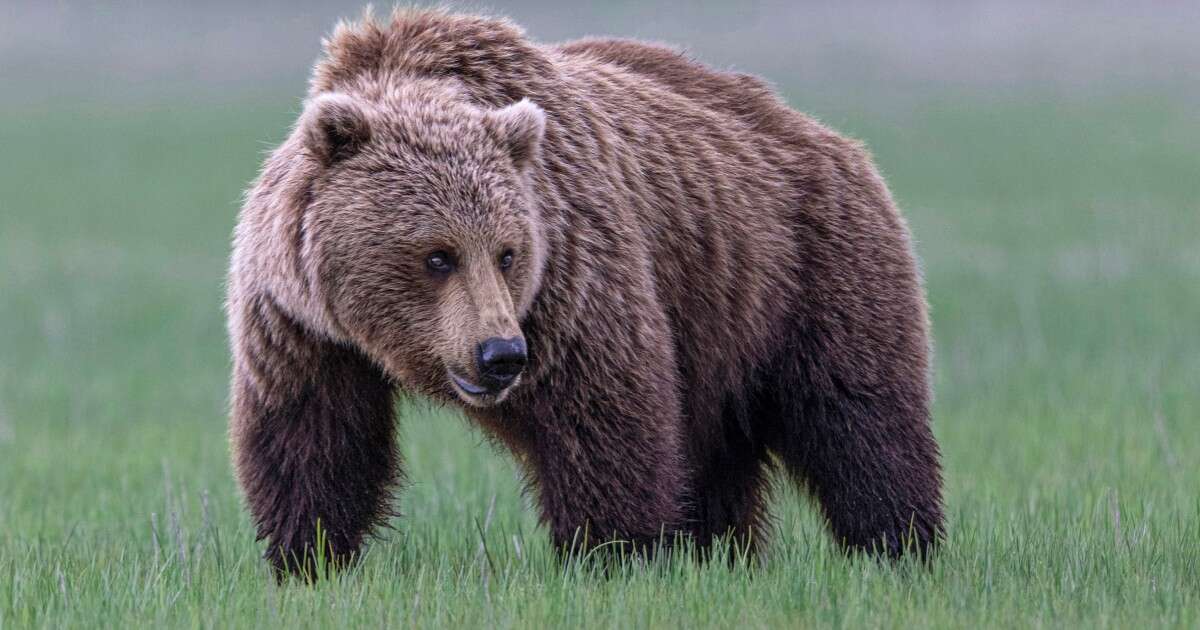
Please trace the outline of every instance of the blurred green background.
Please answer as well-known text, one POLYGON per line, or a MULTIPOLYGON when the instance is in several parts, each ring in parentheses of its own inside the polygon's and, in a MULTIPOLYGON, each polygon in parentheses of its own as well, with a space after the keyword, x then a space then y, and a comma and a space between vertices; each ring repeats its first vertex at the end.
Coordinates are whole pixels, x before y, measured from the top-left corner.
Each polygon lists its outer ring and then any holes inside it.
POLYGON ((766 75, 794 106, 869 144, 911 223, 925 271, 936 339, 936 428, 945 457, 950 537, 931 568, 883 565, 837 554, 809 502, 783 487, 777 494, 775 540, 761 567, 704 566, 682 559, 605 576, 557 563, 525 502, 514 465, 453 412, 416 404, 400 413, 410 484, 398 499, 404 515, 353 575, 312 589, 270 581, 231 476, 225 430, 229 362, 221 306, 229 240, 241 192, 298 112, 308 69, 335 18, 359 13, 353 3, 110 4, 6 3, 0 10, 0 628, 147 624, 208 627, 281 625, 746 626, 1200 625, 1200 39, 1200 7, 1190 3, 963 3, 866 4, 613 2, 604 4, 508 3, 483 8, 512 17, 540 42, 609 33, 675 42, 713 65, 766 75))

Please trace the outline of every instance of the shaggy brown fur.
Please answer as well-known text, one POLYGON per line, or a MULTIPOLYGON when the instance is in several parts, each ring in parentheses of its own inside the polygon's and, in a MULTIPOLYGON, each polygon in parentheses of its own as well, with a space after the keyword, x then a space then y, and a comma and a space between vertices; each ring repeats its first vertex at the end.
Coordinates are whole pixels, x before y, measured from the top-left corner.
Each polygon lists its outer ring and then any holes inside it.
POLYGON ((518 456, 540 501, 541 516, 560 548, 620 538, 642 548, 681 532, 703 545, 728 532, 742 542, 763 540, 765 485, 773 455, 816 496, 839 542, 898 556, 910 545, 923 555, 942 532, 938 451, 930 430, 927 310, 906 227, 864 148, 787 107, 759 79, 707 69, 672 50, 629 41, 587 40, 554 47, 535 45, 504 20, 407 10, 382 23, 369 18, 335 30, 314 73, 308 103, 291 137, 269 158, 242 211, 234 247, 227 308, 235 358, 231 431, 238 475, 272 562, 305 571, 319 522, 333 559, 343 563, 390 513, 389 492, 399 475, 391 409, 396 389, 462 405, 468 415, 518 456), (517 383, 484 392, 480 341, 524 338, 529 360, 517 383))

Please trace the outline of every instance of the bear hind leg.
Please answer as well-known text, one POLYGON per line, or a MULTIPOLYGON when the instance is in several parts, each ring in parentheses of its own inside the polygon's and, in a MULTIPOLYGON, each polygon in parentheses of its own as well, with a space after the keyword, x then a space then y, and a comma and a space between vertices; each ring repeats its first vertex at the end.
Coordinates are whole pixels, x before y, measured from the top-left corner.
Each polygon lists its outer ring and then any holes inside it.
POLYGON ((940 541, 944 533, 939 452, 928 421, 928 398, 921 383, 895 384, 868 393, 847 391, 835 376, 823 373, 815 386, 810 370, 820 362, 797 360, 794 369, 780 371, 775 439, 771 445, 792 477, 817 500, 837 541, 846 548, 897 557, 910 552, 924 558, 940 541))
POLYGON ((688 518, 690 534, 702 558, 709 559, 716 555, 712 548, 719 540, 725 543, 730 561, 754 556, 764 548, 770 533, 769 502, 773 461, 765 443, 755 435, 751 419, 769 412, 756 396, 752 401, 727 403, 721 413, 719 424, 721 433, 700 444, 694 444, 691 459, 693 467, 688 504, 688 518))
POLYGON ((768 537, 770 524, 768 511, 770 467, 765 460, 766 454, 764 448, 759 455, 744 453, 744 459, 730 457, 714 462, 704 474, 695 480, 689 507, 689 519, 692 538, 704 559, 712 556, 714 544, 720 539, 726 543, 731 561, 754 556, 764 545, 768 537))

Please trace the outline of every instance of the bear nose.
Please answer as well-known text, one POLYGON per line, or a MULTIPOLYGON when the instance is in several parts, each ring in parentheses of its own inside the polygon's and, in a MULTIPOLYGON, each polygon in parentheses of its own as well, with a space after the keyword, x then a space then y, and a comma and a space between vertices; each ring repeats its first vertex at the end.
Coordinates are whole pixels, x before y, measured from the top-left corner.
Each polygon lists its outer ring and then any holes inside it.
POLYGON ((506 338, 494 337, 481 342, 477 348, 477 365, 482 385, 493 391, 497 391, 510 385, 522 371, 526 364, 527 358, 525 340, 521 337, 506 338))

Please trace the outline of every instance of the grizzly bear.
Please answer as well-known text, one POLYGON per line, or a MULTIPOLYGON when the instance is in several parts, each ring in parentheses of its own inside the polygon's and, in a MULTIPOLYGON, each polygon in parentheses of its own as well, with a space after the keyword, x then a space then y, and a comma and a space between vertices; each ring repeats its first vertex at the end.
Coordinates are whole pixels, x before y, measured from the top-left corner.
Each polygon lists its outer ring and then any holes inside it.
POLYGON ((393 419, 395 396, 408 393, 457 406, 523 466, 554 544, 563 552, 621 540, 638 552, 687 539, 706 551, 717 536, 753 547, 764 539, 770 474, 779 467, 812 494, 841 545, 891 556, 929 553, 943 533, 939 453, 930 425, 930 344, 924 294, 907 227, 864 148, 790 108, 759 78, 707 68, 675 50, 633 41, 589 39, 555 46, 535 44, 507 20, 405 9, 385 18, 340 25, 327 40, 295 130, 267 160, 241 211, 234 242, 226 305, 233 352, 231 439, 237 476, 271 562, 281 573, 309 571, 318 551, 340 567, 358 554, 366 537, 392 515, 391 495, 402 474, 393 419))

